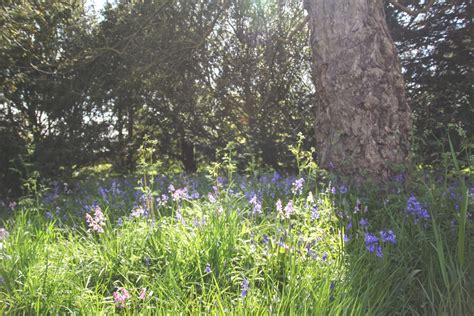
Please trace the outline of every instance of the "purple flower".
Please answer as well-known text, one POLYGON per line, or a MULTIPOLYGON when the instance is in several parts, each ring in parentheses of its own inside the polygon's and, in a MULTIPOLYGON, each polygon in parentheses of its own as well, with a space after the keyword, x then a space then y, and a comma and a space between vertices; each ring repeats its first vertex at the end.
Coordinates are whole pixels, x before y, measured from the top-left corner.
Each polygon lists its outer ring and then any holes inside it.
POLYGON ((303 186, 305 181, 303 178, 302 178, 295 180, 292 184, 292 188, 291 190, 293 194, 296 194, 301 195, 303 190, 303 186))
POLYGON ((266 245, 270 244, 269 243, 269 239, 267 235, 265 233, 262 237, 262 242, 266 245))
POLYGON ((406 209, 407 213, 415 218, 414 220, 416 224, 421 218, 425 220, 430 218, 430 216, 424 205, 419 202, 413 194, 412 193, 410 197, 407 201, 407 207, 406 209))
POLYGON ((278 199, 276 203, 276 209, 278 213, 278 215, 280 218, 284 218, 283 207, 282 208, 282 203, 280 199, 278 199))
POLYGON ((182 200, 183 199, 187 199, 188 197, 188 189, 186 188, 176 189, 172 194, 173 200, 178 201, 182 200))
POLYGON ((365 242, 366 248, 369 252, 373 253, 375 249, 375 247, 378 243, 378 238, 374 235, 370 233, 366 233, 364 238, 365 242))
POLYGON ((339 192, 342 194, 343 194, 347 193, 348 189, 347 190, 347 186, 343 185, 339 188, 339 192))
POLYGON ((204 273, 205 273, 207 274, 212 272, 211 267, 209 263, 207 263, 205 268, 204 273))
POLYGON ((261 214, 262 212, 262 204, 260 200, 258 200, 257 196, 255 193, 251 200, 248 202, 253 206, 252 210, 252 214, 255 215, 261 214))
POLYGON ((380 245, 377 245, 376 248, 376 256, 381 258, 382 256, 383 258, 383 254, 382 247, 380 245))
POLYGON ((387 230, 389 231, 381 231, 380 234, 381 238, 383 242, 387 242, 389 243, 396 244, 396 236, 392 230, 387 230))
POLYGON ((216 203, 216 199, 214 195, 214 193, 213 195, 210 191, 208 194, 208 198, 209 202, 213 204, 216 203))
POLYGON ((271 180, 271 182, 275 184, 277 182, 281 179, 281 175, 277 172, 275 171, 271 180))
POLYGON ((286 250, 290 249, 289 248, 289 247, 286 243, 285 244, 281 238, 280 241, 279 240, 277 244, 279 244, 277 245, 286 250))
POLYGON ((103 200, 107 201, 107 190, 101 186, 100 186, 98 190, 99 195, 100 195, 103 200))
POLYGON ((186 225, 186 223, 182 215, 179 211, 176 211, 176 220, 180 222, 181 222, 182 225, 186 225))
POLYGON ((48 212, 45 213, 45 215, 48 220, 52 220, 53 218, 53 217, 52 213, 48 211, 48 212))
POLYGON ((403 183, 405 178, 404 175, 405 174, 398 174, 393 177, 394 181, 400 184, 402 184, 403 183))
POLYGON ((284 214, 285 218, 289 219, 291 215, 294 211, 294 207, 293 202, 291 199, 285 207, 284 210, 284 214))
POLYGON ((146 217, 148 214, 145 207, 137 205, 132 209, 131 215, 130 213, 130 218, 135 218, 146 217))
POLYGON ((371 233, 366 233, 364 238, 366 245, 371 244, 377 243, 378 242, 378 238, 374 235, 371 233))
POLYGON ((322 259, 325 263, 326 260, 327 262, 328 256, 327 252, 325 252, 322 257, 322 259))
POLYGON ((318 211, 318 207, 315 205, 314 204, 311 208, 311 219, 312 221, 316 220, 320 218, 320 215, 318 211))
POLYGON ((245 278, 244 277, 241 287, 241 295, 244 299, 247 295, 249 287, 249 283, 247 279, 245 278))
POLYGON ((354 208, 354 213, 356 214, 360 212, 361 208, 361 202, 358 200, 357 199, 356 204, 354 208))
POLYGON ((120 216, 117 221, 117 225, 120 226, 124 225, 123 224, 123 220, 120 216))
POLYGON ((149 267, 151 263, 151 259, 149 257, 145 257, 147 258, 144 258, 144 264, 148 267, 149 267))
POLYGON ((367 228, 369 224, 367 220, 368 219, 362 218, 359 223, 362 227, 367 228))

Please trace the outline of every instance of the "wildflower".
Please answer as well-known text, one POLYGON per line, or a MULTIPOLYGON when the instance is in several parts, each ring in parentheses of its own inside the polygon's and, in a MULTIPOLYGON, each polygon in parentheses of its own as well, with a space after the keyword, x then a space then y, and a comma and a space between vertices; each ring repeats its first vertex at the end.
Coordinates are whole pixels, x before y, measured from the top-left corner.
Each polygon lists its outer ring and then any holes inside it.
POLYGON ((117 225, 120 226, 124 225, 123 224, 123 220, 120 216, 117 221, 117 225))
POLYGON ((413 194, 412 193, 410 197, 407 201, 407 206, 406 210, 408 214, 414 216, 415 218, 415 223, 416 223, 421 219, 428 219, 431 217, 430 216, 424 205, 419 202, 413 194))
POLYGON ((146 296, 146 288, 142 288, 139 295, 139 299, 141 300, 145 300, 146 296))
POLYGON ((9 203, 9 207, 11 211, 12 209, 12 211, 16 208, 17 204, 15 201, 13 201, 9 203))
POLYGON ((103 200, 107 201, 107 191, 104 187, 100 186, 99 185, 98 192, 99 194, 103 200))
POLYGON ((351 230, 353 225, 352 226, 352 222, 349 222, 346 227, 346 230, 351 230))
POLYGON ((180 201, 180 200, 188 198, 188 193, 187 188, 176 189, 172 194, 172 196, 175 201, 180 201))
POLYGON ((52 220, 53 218, 53 217, 52 213, 48 211, 48 212, 45 213, 45 215, 48 220, 52 220))
POLYGON ((281 179, 281 175, 276 171, 275 171, 271 180, 271 182, 275 184, 277 182, 281 179))
POLYGON ((359 223, 362 227, 367 228, 369 223, 368 224, 368 220, 364 218, 362 218, 359 223))
POLYGON ((241 286, 242 292, 241 290, 241 295, 244 299, 247 295, 249 287, 249 283, 247 279, 245 278, 244 278, 241 286))
POLYGON ((168 195, 164 194, 161 195, 160 205, 162 206, 166 205, 169 199, 168 195))
POLYGON ((278 213, 278 217, 283 218, 284 218, 283 207, 282 208, 282 203, 280 199, 278 199, 276 203, 276 209, 278 213))
POLYGON ((105 226, 105 218, 100 207, 97 205, 93 207, 94 215, 94 217, 88 213, 86 213, 86 221, 90 229, 91 230, 100 233, 104 233, 103 226, 105 226))
POLYGON ((284 210, 285 218, 290 218, 291 215, 294 211, 294 207, 293 202, 291 199, 285 207, 284 210))
POLYGON ((330 191, 332 194, 336 194, 337 192, 337 191, 335 187, 331 187, 330 191))
POLYGON ((318 211, 318 207, 315 205, 314 204, 311 208, 311 220, 316 220, 320 218, 320 215, 318 211))
POLYGON ((191 199, 195 200, 200 198, 200 194, 196 191, 195 191, 188 197, 191 199))
POLYGON ((303 190, 303 186, 305 181, 303 178, 302 178, 295 180, 292 184, 292 188, 291 190, 293 194, 296 194, 301 195, 303 190))
POLYGON ((257 199, 257 195, 255 193, 252 198, 251 198, 249 202, 252 206, 253 204, 252 214, 255 215, 262 213, 262 202, 257 199))
POLYGON ((9 235, 8 231, 4 228, 0 228, 0 240, 2 240, 6 239, 9 235))
POLYGON ((185 225, 186 223, 181 213, 182 212, 176 211, 176 220, 180 222, 181 222, 182 225, 185 225))
POLYGON ((366 249, 371 253, 372 253, 375 251, 375 247, 378 243, 378 238, 374 235, 370 233, 366 233, 365 236, 364 240, 365 240, 366 249))
POLYGON ((403 174, 398 174, 394 176, 393 179, 396 182, 400 184, 402 184, 403 183, 405 178, 403 174))
POLYGON ((149 267, 151 263, 151 259, 149 257, 145 257, 147 258, 144 258, 144 264, 148 267, 149 267))
POLYGON ((126 305, 126 301, 131 297, 129 293, 125 288, 120 288, 122 289, 118 289, 118 291, 113 292, 113 298, 117 308, 122 307, 123 309, 126 305))
POLYGON ((325 263, 327 261, 328 257, 328 256, 327 252, 325 252, 322 257, 322 259, 325 263))
POLYGON ((380 245, 377 245, 376 248, 376 256, 380 258, 383 257, 383 253, 382 248, 380 245))
POLYGON ((138 206, 137 204, 132 210, 131 215, 130 213, 130 218, 135 218, 144 217, 148 215, 148 213, 144 207, 142 206, 138 206))
POLYGON ((216 199, 214 195, 210 192, 208 194, 208 198, 209 202, 213 204, 216 203, 216 199))
POLYGON ((380 234, 383 242, 388 242, 394 244, 396 244, 396 236, 392 230, 387 230, 389 231, 381 231, 380 234))
POLYGON ((262 237, 262 242, 266 245, 270 244, 269 243, 269 239, 267 235, 265 233, 262 237))
POLYGON ((205 273, 207 274, 212 272, 211 267, 209 263, 207 263, 205 268, 204 273, 205 273))
POLYGON ((344 241, 345 243, 346 241, 346 243, 350 241, 352 239, 346 234, 345 233, 343 237, 344 241))
POLYGON ((343 185, 339 188, 339 192, 342 194, 343 194, 347 193, 348 189, 347 190, 347 186, 343 185))
POLYGON ((354 213, 356 214, 360 212, 361 208, 361 203, 357 198, 356 204, 354 208, 354 213))
POLYGON ((279 244, 277 245, 286 250, 290 249, 289 248, 289 247, 286 243, 285 244, 281 238, 280 241, 276 244, 279 244))

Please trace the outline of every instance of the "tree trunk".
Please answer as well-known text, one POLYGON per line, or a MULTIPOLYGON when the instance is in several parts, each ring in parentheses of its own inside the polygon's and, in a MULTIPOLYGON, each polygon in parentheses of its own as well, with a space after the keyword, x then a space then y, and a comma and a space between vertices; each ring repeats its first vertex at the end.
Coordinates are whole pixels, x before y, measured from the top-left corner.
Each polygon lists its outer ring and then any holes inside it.
POLYGON ((359 182, 369 178, 377 182, 389 179, 393 174, 396 168, 407 163, 409 156, 409 137, 411 129, 411 114, 405 95, 403 79, 396 49, 386 24, 382 0, 306 0, 305 6, 310 17, 311 41, 313 64, 313 79, 318 97, 315 127, 318 157, 323 167, 334 165, 338 174, 359 182))
POLYGON ((180 139, 181 147, 181 160, 183 164, 184 168, 186 172, 191 173, 195 172, 197 169, 197 165, 195 160, 194 151, 194 147, 192 143, 188 140, 187 140, 185 136, 184 131, 182 131, 181 134, 181 141, 180 139))

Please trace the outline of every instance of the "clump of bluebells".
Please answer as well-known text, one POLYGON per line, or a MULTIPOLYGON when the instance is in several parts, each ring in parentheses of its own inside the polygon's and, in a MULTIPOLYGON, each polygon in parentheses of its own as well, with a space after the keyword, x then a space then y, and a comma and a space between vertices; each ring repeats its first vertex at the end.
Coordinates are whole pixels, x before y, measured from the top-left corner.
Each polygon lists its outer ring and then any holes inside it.
POLYGON ((385 243, 396 244, 396 237, 395 233, 391 230, 387 230, 389 231, 380 231, 380 238, 373 234, 368 232, 365 233, 365 237, 364 238, 365 244, 367 251, 371 253, 375 253, 377 257, 383 257, 383 253, 382 244, 385 243))
POLYGON ((408 215, 412 216, 414 218, 414 222, 415 224, 419 222, 421 220, 426 220, 430 218, 430 216, 425 206, 417 200, 413 193, 412 193, 407 201, 407 205, 406 210, 408 215))

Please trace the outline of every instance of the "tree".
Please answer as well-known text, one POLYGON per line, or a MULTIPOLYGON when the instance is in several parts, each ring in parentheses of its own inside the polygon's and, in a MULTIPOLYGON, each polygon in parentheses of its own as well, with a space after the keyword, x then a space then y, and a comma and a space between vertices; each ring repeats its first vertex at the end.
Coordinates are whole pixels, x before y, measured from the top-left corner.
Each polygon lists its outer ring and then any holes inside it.
POLYGON ((367 178, 379 181, 389 179, 393 174, 397 166, 406 165, 409 160, 410 144, 409 139, 412 123, 411 112, 405 96, 404 83, 395 46, 387 27, 384 12, 384 2, 380 0, 307 0, 305 5, 308 12, 311 31, 311 42, 313 61, 313 79, 319 99, 316 108, 316 142, 321 166, 333 165, 342 176, 350 177, 357 182, 367 178))
MULTIPOLYGON (((450 1, 436 1, 430 10, 421 16, 407 16, 406 12, 395 7, 386 6, 387 21, 399 53, 406 83, 406 88, 413 114, 414 132, 414 149, 418 159, 424 163, 435 165, 443 161, 441 153, 445 150, 449 150, 449 146, 445 131, 450 130, 450 137, 456 151, 460 153, 465 142, 472 143, 474 132, 474 112, 472 108, 472 84, 473 80, 472 63, 474 52, 472 38, 473 24, 471 23, 470 0, 454 0, 450 1)), ((462 155, 459 159, 463 160, 466 156, 462 155)))
MULTIPOLYGON (((95 128, 93 110, 87 107, 85 89, 88 81, 86 77, 87 71, 82 56, 87 40, 88 21, 84 15, 84 7, 81 1, 67 0, 69 1, 24 1, 20 2, 6 1, 0 7, 0 70, 0 129, 6 129, 7 140, 15 140, 7 145, 13 149, 6 151, 0 149, 0 155, 8 152, 25 153, 27 150, 12 150, 25 145, 33 145, 28 152, 38 168, 46 175, 70 174, 73 166, 93 160, 91 153, 98 139, 98 132, 95 128), (87 153, 82 149, 87 148, 87 153)), ((1 156, 0 161, 11 161, 1 156)))

